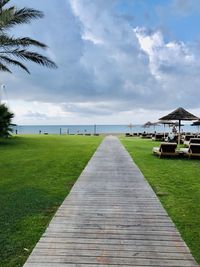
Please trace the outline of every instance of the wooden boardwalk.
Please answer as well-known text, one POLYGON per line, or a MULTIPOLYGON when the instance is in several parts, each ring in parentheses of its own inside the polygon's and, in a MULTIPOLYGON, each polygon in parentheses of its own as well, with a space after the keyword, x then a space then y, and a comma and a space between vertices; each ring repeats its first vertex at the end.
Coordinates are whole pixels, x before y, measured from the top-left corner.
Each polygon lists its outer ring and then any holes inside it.
POLYGON ((116 137, 106 137, 84 170, 68 196, 58 210, 46 231, 38 243, 24 266, 29 267, 98 267, 135 266, 133 267, 150 266, 173 267, 198 266, 191 255, 188 248, 182 240, 179 233, 161 205, 155 194, 125 149, 116 137))

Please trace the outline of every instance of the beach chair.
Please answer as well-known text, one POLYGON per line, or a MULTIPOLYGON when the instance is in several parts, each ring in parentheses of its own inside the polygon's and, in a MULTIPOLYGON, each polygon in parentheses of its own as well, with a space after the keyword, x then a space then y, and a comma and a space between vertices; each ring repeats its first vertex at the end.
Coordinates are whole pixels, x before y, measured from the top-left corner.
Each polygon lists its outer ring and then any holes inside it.
POLYGON ((164 134, 155 134, 152 138, 153 141, 164 141, 164 134))
POLYGON ((190 135, 192 134, 188 135, 185 135, 183 143, 184 143, 184 145, 188 146, 191 138, 195 138, 195 135, 190 135))
POLYGON ((190 138, 190 140, 186 142, 185 140, 184 145, 188 147, 190 147, 188 146, 192 143, 195 143, 200 144, 200 138, 190 138))
POLYGON ((193 143, 200 144, 200 138, 191 138, 190 140, 190 144, 193 143))
POLYGON ((180 151, 182 153, 190 158, 191 157, 200 157, 200 143, 190 143, 189 147, 187 148, 181 148, 180 151))
POLYGON ((146 139, 151 139, 152 137, 152 135, 148 133, 143 134, 145 133, 143 133, 141 136, 141 138, 146 139))
POLYGON ((160 145, 160 147, 153 147, 152 151, 154 155, 158 155, 159 157, 166 156, 178 156, 179 154, 176 150, 177 146, 177 143, 170 143, 162 142, 160 145))

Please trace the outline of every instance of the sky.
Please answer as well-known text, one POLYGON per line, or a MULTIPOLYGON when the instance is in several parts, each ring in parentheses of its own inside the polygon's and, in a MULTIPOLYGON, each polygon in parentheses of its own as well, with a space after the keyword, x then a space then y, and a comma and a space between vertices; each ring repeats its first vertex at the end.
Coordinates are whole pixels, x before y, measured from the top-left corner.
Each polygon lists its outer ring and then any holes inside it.
POLYGON ((29 24, 17 26, 12 30, 11 35, 20 37, 29 36, 47 44, 49 48, 45 51, 39 51, 56 62, 58 69, 54 70, 47 69, 32 63, 26 63, 31 72, 31 75, 12 67, 13 74, 0 73, 0 83, 5 85, 4 100, 15 114, 14 122, 22 125, 29 124, 48 125, 59 124, 63 125, 78 124, 141 124, 150 120, 155 122, 161 117, 179 107, 183 107, 200 118, 200 0, 151 0, 19 0, 11 0, 9 4, 15 4, 18 8, 29 7, 43 11, 46 16, 42 19, 36 20, 29 24))

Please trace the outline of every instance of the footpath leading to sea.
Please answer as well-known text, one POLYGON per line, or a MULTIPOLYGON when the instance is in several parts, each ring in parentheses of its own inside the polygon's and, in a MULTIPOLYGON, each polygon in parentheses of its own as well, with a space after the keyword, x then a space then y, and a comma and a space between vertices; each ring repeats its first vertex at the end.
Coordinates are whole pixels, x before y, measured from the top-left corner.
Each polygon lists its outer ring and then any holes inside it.
POLYGON ((163 208, 154 192, 145 179, 138 168, 133 161, 128 153, 116 137, 106 137, 95 153, 77 181, 70 193, 56 213, 49 226, 38 243, 24 266, 27 267, 43 267, 88 266, 92 267, 101 266, 132 266, 136 267, 143 266, 182 267, 187 266, 193 267, 198 266, 174 225, 163 208))

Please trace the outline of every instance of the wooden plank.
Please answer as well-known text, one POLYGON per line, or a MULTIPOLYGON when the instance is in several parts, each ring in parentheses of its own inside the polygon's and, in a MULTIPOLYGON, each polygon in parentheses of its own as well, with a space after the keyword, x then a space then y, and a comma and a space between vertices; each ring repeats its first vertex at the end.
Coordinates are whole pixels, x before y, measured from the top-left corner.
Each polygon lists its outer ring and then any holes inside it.
POLYGON ((141 234, 132 234, 132 233, 124 235, 125 234, 111 234, 105 233, 107 234, 101 233, 102 234, 96 233, 87 233, 83 232, 83 233, 76 232, 72 233, 64 232, 53 232, 53 233, 48 231, 48 232, 43 235, 43 237, 55 237, 60 238, 58 237, 70 239, 85 239, 85 238, 87 234, 87 238, 92 239, 98 240, 100 239, 99 237, 100 235, 101 239, 118 240, 145 240, 151 241, 149 240, 162 241, 171 241, 180 242, 182 241, 180 237, 181 236, 175 235, 155 235, 155 233, 150 235, 149 234, 145 234, 141 232, 141 234))
MULTIPOLYGON (((39 248, 35 249, 32 255, 44 255, 42 256, 48 255, 52 255, 52 252, 54 256, 80 256, 91 257, 89 256, 96 257, 100 257, 102 253, 102 251, 95 249, 87 249, 89 250, 81 249, 72 249, 72 248, 65 250, 67 249, 56 248, 58 249, 52 248, 54 249, 45 249, 43 249, 39 248)), ((105 253, 107 257, 134 258, 138 258, 151 259, 155 256, 155 251, 132 251, 132 253, 129 252, 131 251, 126 250, 122 251, 118 250, 104 250, 104 255, 105 253)), ((179 253, 169 252, 157 252, 156 255, 156 259, 174 259, 178 260, 183 259, 187 259, 188 254, 186 253, 181 255, 181 259, 179 253)))
POLYGON ((119 245, 123 247, 127 245, 132 246, 130 245, 139 246, 143 246, 143 245, 155 247, 154 246, 158 247, 165 246, 179 247, 184 249, 182 249, 183 251, 186 247, 185 244, 181 241, 176 240, 172 241, 164 240, 157 240, 147 239, 146 236, 144 237, 141 236, 141 239, 127 240, 129 239, 119 239, 121 238, 115 239, 108 239, 98 238, 100 239, 94 238, 96 239, 85 237, 87 238, 70 238, 53 236, 47 236, 43 235, 42 242, 53 243, 66 243, 71 244, 69 243, 80 244, 106 244, 111 246, 112 245, 119 245))
POLYGON ((140 230, 142 229, 136 230, 129 229, 111 230, 91 229, 83 229, 85 228, 77 229, 71 229, 65 226, 63 228, 57 227, 49 227, 44 234, 47 233, 49 234, 52 233, 60 234, 58 233, 76 234, 74 235, 82 234, 87 235, 87 236, 91 234, 108 235, 115 235, 134 236, 143 234, 145 236, 165 236, 173 238, 177 237, 181 237, 180 236, 176 231, 161 231, 163 230, 155 231, 151 231, 147 229, 145 230, 140 230))
POLYGON ((122 250, 122 245, 120 244, 102 244, 96 243, 98 244, 90 243, 92 244, 80 243, 56 243, 42 242, 43 241, 39 242, 35 249, 37 249, 37 248, 41 250, 46 249, 50 250, 52 255, 54 253, 54 249, 67 250, 73 249, 74 250, 90 250, 109 251, 127 251, 131 254, 133 252, 152 252, 153 254, 158 253, 178 253, 181 257, 186 254, 190 254, 189 250, 186 248, 182 247, 166 246, 168 245, 162 246, 158 246, 144 245, 140 246, 132 244, 130 245, 124 245, 122 250))
POLYGON ((100 257, 74 256, 64 256, 58 255, 60 256, 44 255, 46 256, 40 255, 34 255, 30 256, 30 262, 35 263, 47 263, 45 262, 54 263, 64 263, 71 264, 69 263, 84 264, 107 264, 108 266, 111 264, 119 265, 123 266, 130 265, 134 266, 137 265, 141 266, 149 264, 151 266, 160 266, 165 267, 163 266, 175 267, 173 266, 189 267, 194 266, 193 264, 193 260, 185 259, 187 260, 181 259, 170 259, 138 258, 127 258, 111 257, 107 257, 105 253, 103 251, 100 257))
POLYGON ((188 248, 181 238, 173 223, 162 206, 154 192, 147 182, 138 168, 132 160, 128 153, 120 143, 118 139, 114 137, 106 137, 82 173, 68 196, 60 207, 43 235, 24 266, 27 267, 75 267, 88 266, 93 267, 132 266, 137 267, 141 266, 184 267, 198 267, 188 248))

